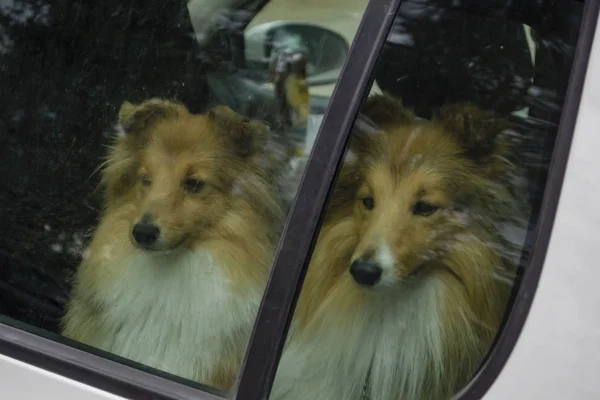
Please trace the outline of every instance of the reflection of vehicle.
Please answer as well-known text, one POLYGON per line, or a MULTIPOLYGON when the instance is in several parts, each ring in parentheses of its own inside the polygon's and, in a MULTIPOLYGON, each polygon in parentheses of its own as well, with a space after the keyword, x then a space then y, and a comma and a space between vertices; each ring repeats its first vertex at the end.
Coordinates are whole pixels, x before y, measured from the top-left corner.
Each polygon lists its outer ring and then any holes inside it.
MULTIPOLYGON (((596 288, 595 257, 599 242, 595 194, 600 188, 596 178, 596 135, 590 134, 600 122, 597 111, 600 76, 600 37, 593 44, 599 1, 579 1, 485 2, 404 1, 400 16, 410 15, 420 3, 431 7, 425 18, 400 18, 386 43, 382 43, 394 13, 387 10, 393 0, 372 0, 335 93, 318 87, 311 99, 311 113, 321 115, 329 108, 295 207, 282 245, 289 257, 278 259, 241 378, 237 400, 260 400, 270 384, 303 263, 341 148, 369 81, 368 69, 374 67, 376 83, 382 90, 405 98, 421 117, 429 119, 435 106, 451 101, 468 99, 509 114, 523 109, 520 134, 515 137, 519 155, 526 160, 526 183, 534 216, 524 253, 520 284, 502 334, 480 372, 460 398, 476 399, 489 389, 486 398, 548 399, 600 397, 592 373, 600 368, 595 304, 599 301, 596 288), (414 42, 406 41, 402 33, 412 31, 414 42)), ((202 4, 202 29, 192 33, 175 4, 173 11, 162 2, 149 2, 144 6, 108 1, 99 6, 16 1, 1 5, 0 12, 9 23, 2 26, 0 84, 4 87, 0 131, 0 210, 4 229, 0 239, 0 312, 5 315, 0 322, 0 383, 13 398, 115 398, 112 393, 127 398, 216 398, 169 379, 95 355, 93 350, 72 348, 40 327, 52 331, 66 297, 65 271, 81 253, 81 235, 95 222, 96 210, 81 199, 91 199, 91 184, 83 184, 92 172, 105 139, 94 133, 106 126, 122 96, 142 98, 152 95, 177 96, 201 110, 216 102, 276 122, 272 108, 275 96, 265 80, 257 79, 262 71, 244 69, 243 32, 283 17, 257 13, 266 1, 195 1, 202 4)), ((298 9, 288 8, 293 18, 319 24, 349 39, 357 25, 346 33, 326 21, 304 17, 298 9)), ((354 10, 362 14, 364 3, 354 10)))
MULTIPOLYGON (((301 2, 285 0, 276 0, 268 3, 249 24, 245 32, 247 36, 252 32, 267 26, 274 21, 280 24, 284 24, 295 21, 300 21, 304 24, 317 26, 326 28, 333 33, 338 33, 349 45, 354 37, 365 8, 368 2, 364 0, 321 2, 301 2)), ((339 75, 341 64, 337 68, 328 69, 327 74, 321 78, 321 82, 317 81, 311 84, 310 92, 314 96, 330 96, 339 75)), ((314 41, 314 46, 318 48, 322 45, 318 41, 314 41)), ((329 50, 323 49, 322 53, 331 52, 335 53, 335 49, 329 50)), ((346 53, 347 49, 341 48, 346 53)))
MULTIPOLYGON (((271 24, 284 25, 297 23, 308 28, 312 26, 326 28, 350 44, 355 34, 368 1, 364 0, 326 1, 318 1, 272 0, 265 5, 250 22, 245 30, 246 36, 246 54, 252 59, 261 55, 256 53, 263 44, 252 40, 257 34, 261 35, 271 24)), ((338 63, 334 68, 329 69, 327 74, 317 79, 310 87, 311 95, 330 97, 339 74, 341 65, 337 57, 332 60, 338 63)), ((196 31, 204 29, 202 23, 206 18, 206 12, 211 3, 199 0, 191 0, 188 5, 196 31)), ((342 46, 337 49, 330 49, 335 53, 346 53, 348 49, 342 46)), ((320 47, 318 40, 313 40, 306 44, 310 46, 320 47)), ((216 2, 214 8, 223 8, 222 3, 216 2)), ((327 49, 322 49, 321 55, 326 55, 327 49)))
MULTIPOLYGON (((261 81, 263 88, 272 91, 272 86, 264 72, 264 64, 269 58, 273 40, 280 38, 288 38, 297 34, 301 37, 311 53, 308 69, 309 90, 316 108, 321 111, 323 102, 330 97, 340 72, 341 67, 349 45, 354 36, 367 3, 365 0, 318 2, 304 1, 274 0, 268 2, 248 24, 244 31, 245 37, 245 63, 253 77, 261 81)), ((223 13, 223 2, 210 2, 199 0, 191 0, 188 5, 196 36, 202 38, 207 29, 204 23, 211 11, 218 10, 223 13)))

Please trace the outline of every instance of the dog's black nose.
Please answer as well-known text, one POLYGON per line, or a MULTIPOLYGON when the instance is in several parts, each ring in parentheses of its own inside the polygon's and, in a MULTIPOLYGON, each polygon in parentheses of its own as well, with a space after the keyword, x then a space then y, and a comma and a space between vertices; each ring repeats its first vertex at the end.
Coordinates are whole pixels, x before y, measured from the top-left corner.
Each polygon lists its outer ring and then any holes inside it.
POLYGON ((350 271, 355 281, 359 284, 365 286, 372 286, 376 284, 381 278, 382 274, 382 270, 381 266, 377 263, 373 261, 356 260, 351 264, 350 271))
POLYGON ((144 246, 149 246, 155 243, 158 238, 160 233, 160 229, 155 225, 148 222, 142 221, 135 224, 132 231, 133 236, 136 242, 144 246))

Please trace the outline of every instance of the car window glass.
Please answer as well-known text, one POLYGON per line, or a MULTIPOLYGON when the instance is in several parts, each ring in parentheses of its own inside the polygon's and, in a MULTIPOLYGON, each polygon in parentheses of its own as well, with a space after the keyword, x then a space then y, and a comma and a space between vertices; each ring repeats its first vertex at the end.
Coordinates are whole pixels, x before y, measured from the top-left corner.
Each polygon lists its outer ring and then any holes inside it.
POLYGON ((0 3, 0 80, 3 102, 0 117, 0 212, 3 229, 0 238, 0 321, 172 379, 229 390, 239 370, 279 236, 312 142, 368 0, 351 2, 249 1, 233 0, 60 2, 27 0, 13 0, 0 3))
POLYGON ((367 97, 355 122, 348 148, 319 233, 269 398, 290 400, 303 399, 357 400, 368 399, 448 399, 467 385, 484 361, 510 311, 522 272, 527 268, 574 52, 581 16, 581 2, 560 1, 547 8, 532 8, 520 20, 510 11, 499 13, 472 4, 461 8, 462 2, 404 0, 375 68, 374 83, 381 90, 367 97))

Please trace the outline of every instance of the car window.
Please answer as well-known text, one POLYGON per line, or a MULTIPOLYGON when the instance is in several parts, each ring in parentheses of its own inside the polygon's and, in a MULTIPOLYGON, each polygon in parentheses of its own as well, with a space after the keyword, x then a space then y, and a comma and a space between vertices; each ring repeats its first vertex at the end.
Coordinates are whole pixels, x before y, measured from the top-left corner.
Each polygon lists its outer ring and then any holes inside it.
POLYGON ((445 2, 404 0, 375 67, 374 81, 384 94, 371 92, 361 107, 313 251, 272 388, 272 399, 449 399, 464 388, 484 362, 511 310, 521 277, 527 269, 566 88, 581 16, 581 2, 564 2, 545 16, 524 21, 478 8, 458 9, 445 2))
MULTIPOLYGON (((120 363, 168 380, 134 381, 135 389, 158 398, 235 396, 246 371, 264 368, 244 359, 259 309, 285 307, 262 298, 273 261, 290 249, 278 245, 282 232, 295 229, 285 225, 323 121, 350 118, 347 110, 325 117, 368 0, 232 0, 61 2, 13 0, 0 3, 0 86, 4 88, 0 122, 0 324, 7 336, 26 331, 62 344, 61 358, 92 360, 87 354, 117 362, 96 370, 132 376, 120 363), (204 391, 188 390, 172 381, 204 391)), ((278 366, 270 399, 376 400, 449 398, 465 386, 483 364, 509 314, 528 265, 582 18, 582 3, 574 0, 539 2, 523 8, 512 4, 407 0, 402 3, 380 54, 326 212, 278 366)), ((385 2, 371 0, 373 10, 385 2)))
POLYGON ((242 361, 282 226, 310 147, 304 145, 307 132, 314 136, 331 92, 313 93, 313 88, 334 85, 368 1, 355 1, 350 10, 333 3, 320 8, 308 3, 273 1, 107 1, 99 3, 16 0, 0 3, 0 81, 3 103, 0 122, 0 212, 3 228, 0 238, 0 306, 1 322, 137 368, 192 385, 206 385, 225 392, 232 387, 242 361), (329 10, 326 21, 319 16, 329 10), (320 76, 317 84, 308 80, 320 76))

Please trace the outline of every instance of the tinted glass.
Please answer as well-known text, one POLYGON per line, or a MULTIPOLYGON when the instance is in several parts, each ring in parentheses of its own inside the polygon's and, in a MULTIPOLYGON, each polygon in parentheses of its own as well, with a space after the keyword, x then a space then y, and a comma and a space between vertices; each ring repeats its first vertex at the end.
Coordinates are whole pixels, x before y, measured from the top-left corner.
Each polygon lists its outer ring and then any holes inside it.
POLYGON ((328 400, 447 399, 464 387, 483 363, 509 312, 523 271, 528 267, 530 246, 534 237, 579 29, 582 3, 570 1, 528 3, 500 10, 484 3, 405 0, 402 4, 375 71, 374 86, 354 126, 349 147, 321 228, 274 382, 271 399, 311 399, 328 400))
POLYGON ((95 2, 14 0, 0 2, 0 82, 2 102, 0 124, 0 305, 1 323, 13 325, 148 370, 227 390, 236 377, 254 321, 282 225, 310 147, 367 1, 338 2, 213 0, 167 1, 109 1, 95 2))

